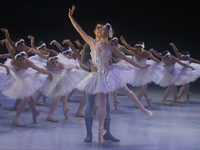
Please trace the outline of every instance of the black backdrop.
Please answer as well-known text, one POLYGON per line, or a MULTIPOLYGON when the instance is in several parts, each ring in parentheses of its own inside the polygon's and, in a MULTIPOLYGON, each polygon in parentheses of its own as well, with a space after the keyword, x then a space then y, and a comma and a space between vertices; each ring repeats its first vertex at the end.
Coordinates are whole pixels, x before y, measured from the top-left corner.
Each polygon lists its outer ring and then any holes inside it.
MULTIPOLYGON (((119 38, 122 34, 129 44, 133 46, 137 41, 144 41, 147 50, 153 48, 159 51, 170 50, 174 54, 171 47, 169 45, 170 42, 174 42, 180 51, 189 51, 192 57, 200 60, 200 48, 199 28, 200 24, 199 22, 200 14, 198 1, 185 1, 177 0, 169 1, 133 0, 129 1, 123 0, 122 1, 106 0, 97 1, 93 0, 90 1, 78 0, 71 1, 67 0, 37 0, 33 1, 25 0, 1 0, 0 5, 0 28, 4 27, 8 29, 13 40, 17 39, 19 37, 25 39, 27 45, 30 45, 30 41, 26 38, 29 34, 34 36, 36 42, 41 40, 48 43, 55 38, 59 43, 64 39, 68 38, 72 41, 79 39, 83 44, 84 42, 82 39, 72 26, 68 17, 68 10, 73 3, 76 7, 74 17, 81 26, 85 32, 94 37, 93 31, 95 23, 99 21, 109 22, 115 31, 115 35, 119 38)), ((0 46, 1 53, 7 53, 5 46, 0 46)), ((0 32, 0 39, 6 38, 2 32, 0 32)), ((57 49, 53 46, 47 45, 47 47, 57 49)), ((5 60, 2 59, 1 62, 5 60)))

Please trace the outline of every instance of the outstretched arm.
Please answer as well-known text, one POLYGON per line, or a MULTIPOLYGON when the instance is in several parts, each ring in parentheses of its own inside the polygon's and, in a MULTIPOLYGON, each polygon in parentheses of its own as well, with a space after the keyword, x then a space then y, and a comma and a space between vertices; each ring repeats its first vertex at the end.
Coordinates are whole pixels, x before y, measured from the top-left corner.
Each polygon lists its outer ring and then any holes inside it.
POLYGON ((195 63, 200 64, 200 61, 193 58, 190 58, 190 63, 195 63))
POLYGON ((123 54, 116 48, 114 48, 112 52, 113 52, 114 55, 126 61, 134 66, 139 68, 142 69, 146 69, 150 66, 149 65, 141 66, 136 63, 131 59, 127 57, 123 54))
POLYGON ((134 52, 136 50, 135 47, 132 47, 128 44, 123 36, 121 36, 120 39, 123 44, 130 50, 134 52))
POLYGON ((64 64, 62 65, 64 65, 64 69, 68 70, 71 69, 78 69, 81 68, 77 65, 72 66, 68 66, 64 64))
POLYGON ((150 53, 149 54, 148 58, 149 58, 158 63, 160 63, 160 60, 156 58, 150 53))
POLYGON ((172 59, 174 59, 176 63, 177 63, 185 67, 191 68, 192 70, 196 70, 191 66, 181 62, 179 59, 173 56, 172 55, 172 59))
POLYGON ((34 43, 34 37, 30 35, 28 35, 28 39, 32 40, 31 41, 31 46, 32 48, 36 48, 36 47, 34 43))
POLYGON ((178 49, 175 45, 175 44, 171 42, 169 45, 172 46, 173 49, 175 53, 179 60, 180 58, 181 60, 181 55, 179 51, 178 50, 178 49))
POLYGON ((72 50, 78 59, 79 60, 81 60, 81 55, 78 50, 77 50, 72 42, 68 39, 64 40, 61 42, 64 44, 68 44, 69 46, 72 50))
POLYGON ((15 42, 13 42, 10 38, 10 36, 8 30, 5 28, 1 28, 1 32, 2 30, 5 34, 5 36, 9 43, 12 47, 15 47, 15 42))
POLYGON ((72 15, 73 15, 74 9, 75 11, 75 7, 73 4, 72 9, 69 9, 69 11, 68 15, 72 24, 74 27, 84 40, 84 41, 90 45, 91 50, 93 50, 96 42, 95 40, 85 33, 79 25, 75 20, 72 15))
POLYGON ((123 46, 119 44, 117 45, 119 45, 119 49, 120 51, 130 55, 133 55, 133 52, 132 51, 127 49, 123 46))
POLYGON ((57 48, 61 51, 65 50, 64 49, 64 47, 62 47, 60 43, 59 44, 56 40, 52 40, 50 43, 50 45, 54 45, 52 44, 56 45, 57 48))
POLYGON ((152 48, 149 50, 149 51, 158 57, 162 58, 162 54, 157 52, 157 51, 152 48))
POLYGON ((0 41, 0 44, 2 44, 2 46, 5 44, 9 53, 10 54, 5 54, 1 55, 1 58, 5 58, 10 57, 13 59, 14 59, 15 47, 12 47, 9 43, 7 39, 4 39, 0 41))
POLYGON ((7 74, 7 76, 11 74, 10 73, 9 67, 1 63, 0 62, 0 66, 6 68, 7 74))
POLYGON ((0 58, 6 58, 10 57, 10 54, 0 54, 0 58))
POLYGON ((48 60, 49 56, 47 55, 42 54, 41 52, 33 48, 32 47, 29 51, 29 52, 39 56, 40 57, 44 59, 48 60))

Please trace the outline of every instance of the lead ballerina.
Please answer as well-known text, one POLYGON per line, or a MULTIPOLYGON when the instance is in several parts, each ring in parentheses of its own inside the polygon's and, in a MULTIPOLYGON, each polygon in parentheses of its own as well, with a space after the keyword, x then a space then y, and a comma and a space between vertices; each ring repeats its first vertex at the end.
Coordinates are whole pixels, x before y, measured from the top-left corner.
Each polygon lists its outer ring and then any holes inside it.
MULTIPOLYGON (((117 89, 124 87, 124 86, 126 82, 126 74, 124 74, 123 69, 121 70, 116 66, 114 66, 110 65, 109 61, 111 57, 112 54, 128 62, 133 65, 142 69, 146 69, 150 66, 149 65, 141 66, 137 64, 132 60, 121 53, 119 51, 115 46, 111 45, 108 39, 108 37, 112 37, 112 28, 110 24, 104 25, 101 30, 101 38, 98 42, 94 39, 86 34, 74 19, 72 16, 75 9, 75 6, 73 5, 68 14, 71 22, 74 27, 77 31, 82 37, 85 41, 87 43, 88 43, 91 49, 91 55, 93 64, 97 67, 97 71, 89 73, 77 86, 78 89, 86 92, 87 93, 94 94, 98 93, 99 103, 99 133, 98 135, 99 139, 99 143, 103 143, 103 135, 107 132, 104 128, 104 121, 106 114, 106 93, 108 93, 117 89)), ((137 98, 137 103, 136 103, 142 112, 151 117, 153 114, 149 111, 145 109, 141 103, 140 103, 137 98)))

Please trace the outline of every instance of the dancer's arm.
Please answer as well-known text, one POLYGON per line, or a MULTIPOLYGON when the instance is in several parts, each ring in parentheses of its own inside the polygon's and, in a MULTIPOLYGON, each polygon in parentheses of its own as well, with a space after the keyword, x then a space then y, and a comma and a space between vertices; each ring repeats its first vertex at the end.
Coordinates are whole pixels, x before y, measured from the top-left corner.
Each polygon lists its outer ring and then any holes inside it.
POLYGON ((7 76, 10 75, 10 71, 9 67, 1 63, 0 62, 0 66, 6 68, 7 74, 7 76))
POLYGON ((10 38, 10 36, 8 30, 5 28, 1 28, 1 32, 2 30, 5 34, 5 36, 9 43, 12 47, 15 47, 15 42, 13 42, 10 38))
POLYGON ((63 39, 62 44, 68 44, 69 46, 72 50, 78 59, 79 60, 81 60, 81 55, 78 50, 77 50, 72 42, 68 39, 65 40, 64 41, 63 39))
POLYGON ((131 59, 127 57, 123 54, 115 47, 114 49, 113 47, 112 53, 116 56, 126 61, 134 66, 139 68, 142 69, 147 69, 150 65, 149 64, 147 65, 141 66, 136 63, 131 59))
POLYGON ((64 69, 68 70, 71 69, 78 69, 78 71, 80 67, 78 65, 68 66, 64 64, 63 63, 64 69))
POLYGON ((10 57, 10 54, 0 54, 0 58, 6 58, 10 57))
POLYGON ((49 76, 49 80, 52 81, 53 77, 52 78, 52 73, 46 70, 35 65, 32 61, 28 60, 27 62, 29 67, 30 67, 35 70, 43 74, 48 74, 49 76))
POLYGON ((50 53, 53 52, 57 54, 58 54, 58 52, 52 49, 48 49, 47 47, 46 52, 50 53))
POLYGON ((135 47, 132 47, 128 44, 123 36, 121 36, 120 39, 123 44, 130 50, 133 52, 136 50, 135 47))
POLYGON ((57 48, 61 51, 65 50, 64 49, 64 47, 60 46, 62 45, 55 40, 53 40, 48 44, 53 45, 53 44, 56 45, 57 48))
POLYGON ((196 59, 192 58, 190 58, 190 63, 195 63, 200 64, 200 61, 196 59))
POLYGON ((149 52, 148 53, 148 58, 149 58, 156 62, 156 63, 160 63, 160 60, 156 58, 149 52))
POLYGON ((75 20, 72 15, 73 15, 74 9, 75 11, 75 7, 73 4, 72 9, 69 9, 69 11, 68 15, 72 24, 74 27, 84 40, 84 41, 90 45, 91 50, 93 50, 96 42, 93 38, 86 34, 75 20))
POLYGON ((34 37, 30 35, 28 35, 28 39, 32 40, 31 41, 31 47, 36 49, 36 47, 34 43, 34 37))
POLYGON ((47 55, 42 54, 41 52, 33 48, 29 49, 29 52, 39 56, 40 57, 44 59, 48 60, 49 56, 47 55))
POLYGON ((187 67, 193 69, 191 70, 196 70, 191 66, 181 62, 179 59, 171 55, 171 57, 174 61, 175 59, 175 62, 183 66, 183 67, 187 67))
POLYGON ((132 51, 127 49, 123 46, 119 44, 118 43, 119 47, 118 48, 120 51, 130 55, 133 55, 133 52, 132 51))
POLYGON ((152 49, 148 50, 156 56, 162 58, 162 54, 158 52, 152 48, 150 48, 152 49))
POLYGON ((172 46, 173 49, 175 53, 179 60, 180 59, 181 61, 181 54, 178 50, 178 49, 175 45, 175 44, 171 42, 169 45, 172 46))

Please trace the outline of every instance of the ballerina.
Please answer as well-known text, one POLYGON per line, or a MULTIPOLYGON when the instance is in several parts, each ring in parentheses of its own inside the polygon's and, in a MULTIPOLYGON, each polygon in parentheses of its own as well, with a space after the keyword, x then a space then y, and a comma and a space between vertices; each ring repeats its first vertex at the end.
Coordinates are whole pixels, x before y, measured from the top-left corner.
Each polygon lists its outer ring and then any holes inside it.
MULTIPOLYGON (((103 143, 103 135, 106 134, 106 130, 104 128, 104 122, 106 114, 106 93, 108 93, 115 90, 115 89, 122 88, 126 82, 122 70, 120 70, 115 66, 110 66, 109 61, 110 58, 112 54, 120 58, 125 60, 131 64, 135 66, 141 68, 146 69, 150 66, 149 65, 141 66, 137 64, 129 58, 119 52, 119 51, 115 46, 111 45, 109 41, 108 40, 108 36, 112 38, 112 29, 110 24, 105 25, 101 28, 100 32, 101 36, 100 40, 98 42, 96 41, 85 33, 77 23, 72 16, 75 9, 75 7, 73 4, 72 9, 69 9, 69 17, 72 24, 77 31, 82 37, 85 41, 85 42, 89 44, 91 51, 92 61, 97 68, 97 72, 90 72, 77 86, 78 89, 86 92, 87 93, 94 94, 98 93, 99 103, 99 143, 103 143)), ((152 116, 152 113, 144 108, 139 101, 136 99, 139 108, 143 107, 146 111, 142 111, 147 115, 152 116)))
POLYGON ((138 93, 137 97, 139 100, 144 96, 148 104, 150 107, 152 99, 148 97, 146 91, 148 84, 149 83, 155 80, 155 79, 158 75, 158 72, 160 72, 160 69, 157 68, 155 64, 160 63, 160 60, 159 60, 152 55, 151 53, 146 50, 144 50, 144 43, 142 42, 140 42, 133 47, 132 47, 128 44, 127 43, 123 36, 121 36, 120 39, 123 44, 130 50, 132 51, 134 57, 133 58, 133 59, 137 64, 142 65, 149 63, 151 64, 151 67, 147 70, 140 69, 138 68, 132 67, 133 73, 132 73, 133 75, 127 83, 133 86, 134 87, 139 87, 140 89, 138 93), (154 61, 147 60, 149 58, 154 61), (133 72, 137 71, 136 72, 136 73, 133 72))
MULTIPOLYGON (((187 68, 183 68, 182 71, 182 77, 185 73, 187 75, 186 79, 181 82, 175 84, 178 85, 182 85, 182 86, 179 91, 179 93, 177 97, 177 100, 178 98, 180 102, 181 101, 180 99, 184 92, 186 93, 186 102, 189 101, 189 98, 191 94, 189 91, 190 86, 189 83, 194 81, 199 77, 194 77, 194 75, 196 75, 189 70, 188 72, 187 68)), ((171 42, 169 45, 172 46, 173 49, 178 59, 182 62, 188 64, 186 65, 190 65, 190 64, 194 67, 191 63, 193 63, 200 64, 200 61, 197 60, 193 58, 191 58, 189 52, 182 52, 180 53, 174 43, 171 42)))
POLYGON ((164 63, 164 70, 163 70, 161 75, 160 76, 155 82, 157 84, 163 87, 167 87, 167 89, 165 90, 163 98, 161 104, 164 105, 170 105, 170 103, 167 103, 166 100, 168 96, 170 93, 171 92, 173 93, 174 101, 175 102, 184 102, 177 98, 176 93, 177 89, 175 85, 175 83, 180 81, 180 77, 178 75, 180 71, 175 68, 175 64, 177 63, 183 66, 184 67, 191 68, 193 71, 194 69, 193 67, 181 62, 180 60, 175 57, 171 55, 172 54, 168 51, 164 51, 161 53, 160 53, 153 49, 148 50, 158 57, 160 57, 162 60, 163 65, 164 63))

